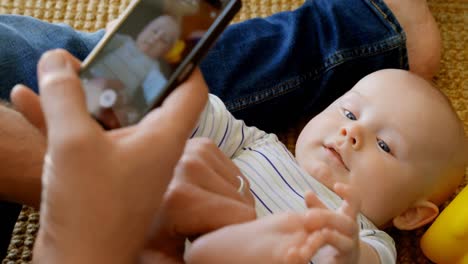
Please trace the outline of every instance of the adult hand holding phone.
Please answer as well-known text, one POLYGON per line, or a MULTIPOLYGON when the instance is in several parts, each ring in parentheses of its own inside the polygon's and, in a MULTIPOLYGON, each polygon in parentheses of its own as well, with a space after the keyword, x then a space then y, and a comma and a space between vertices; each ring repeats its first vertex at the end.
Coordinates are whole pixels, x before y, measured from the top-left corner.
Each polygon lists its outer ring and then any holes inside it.
POLYGON ((162 106, 148 115, 136 126, 110 131, 104 131, 89 114, 86 107, 85 98, 78 73, 81 64, 67 52, 58 50, 46 53, 39 62, 38 71, 41 102, 46 121, 48 145, 42 177, 43 185, 41 205, 41 225, 34 249, 34 262, 39 263, 129 263, 135 261, 139 252, 145 243, 155 213, 158 209, 163 194, 172 177, 174 168, 181 155, 188 137, 198 119, 207 99, 207 88, 203 84, 201 74, 197 71, 165 100, 162 106))

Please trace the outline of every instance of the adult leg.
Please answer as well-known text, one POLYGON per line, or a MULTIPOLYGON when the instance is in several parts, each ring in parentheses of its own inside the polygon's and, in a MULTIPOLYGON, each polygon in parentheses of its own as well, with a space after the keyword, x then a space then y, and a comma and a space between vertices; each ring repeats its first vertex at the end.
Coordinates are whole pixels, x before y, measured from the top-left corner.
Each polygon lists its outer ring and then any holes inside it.
MULTIPOLYGON (((247 124, 270 130, 287 125, 302 115, 318 112, 354 85, 359 79, 372 72, 385 68, 409 69, 406 42, 406 35, 393 13, 383 0, 311 0, 305 2, 303 6, 292 12, 278 13, 266 19, 255 19, 233 25, 224 33, 202 63, 201 67, 211 91, 222 99, 237 118, 244 119, 247 124)), ((405 0, 392 0, 392 8, 401 7, 396 14, 410 30, 411 38, 433 40, 438 33, 436 24, 427 23, 426 30, 432 34, 414 37, 416 26, 407 21, 411 13, 403 7, 405 0)), ((429 50, 425 49, 425 53, 415 53, 424 44, 411 42, 412 52, 409 57, 419 57, 418 62, 431 60, 438 64, 437 60, 431 59, 429 50)), ((421 13, 421 21, 427 14, 427 5, 411 6, 413 14, 421 13)), ((431 48, 432 54, 439 54, 441 50, 435 47, 431 48)), ((423 75, 424 71, 417 67, 415 72, 423 75)))
POLYGON ((410 70, 415 73, 427 79, 431 79, 437 72, 440 65, 442 45, 441 36, 435 20, 430 11, 426 0, 415 0, 411 1, 403 0, 385 0, 385 2, 393 12, 405 31, 407 38, 407 45, 410 70))
POLYGON ((1 45, 0 56, 0 98, 8 100, 11 88, 18 83, 22 83, 32 88, 37 92, 37 88, 36 65, 41 55, 48 50, 58 48, 62 48, 67 50, 79 59, 84 59, 101 38, 104 32, 88 33, 79 32, 67 25, 51 24, 29 17, 10 15, 0 15, 0 41, 1 45))

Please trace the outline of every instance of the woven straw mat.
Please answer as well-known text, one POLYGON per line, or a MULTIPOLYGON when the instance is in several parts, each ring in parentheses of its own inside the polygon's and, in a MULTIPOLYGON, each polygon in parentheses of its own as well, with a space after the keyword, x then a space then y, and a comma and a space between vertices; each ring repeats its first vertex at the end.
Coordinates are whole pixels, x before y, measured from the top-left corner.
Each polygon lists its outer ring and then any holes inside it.
MULTIPOLYGON (((444 53, 440 73, 435 77, 434 82, 450 99, 465 125, 465 131, 468 131, 468 111, 467 106, 468 96, 467 61, 467 49, 466 45, 468 36, 466 28, 467 22, 468 2, 464 0, 428 0, 431 9, 441 29, 443 40, 444 53)), ((93 31, 105 26, 107 22, 116 18, 125 8, 131 0, 0 0, 0 13, 21 14, 35 17, 51 22, 65 22, 79 30, 93 31)), ((39 215, 36 211, 25 207, 18 220, 6 259, 2 262, 6 264, 27 263, 31 261, 31 252, 38 226, 39 215)), ((398 263, 431 263, 422 254, 419 248, 419 240, 425 229, 408 232, 393 230, 387 230, 396 240, 398 252, 399 252, 398 263)), ((264 17, 276 12, 293 9, 301 5, 303 1, 293 0, 243 0, 244 6, 234 21, 239 21, 260 16, 264 17)), ((299 125, 280 135, 280 139, 293 151, 296 138, 302 125, 299 125)), ((468 181, 468 177, 465 177, 465 186, 468 181)))

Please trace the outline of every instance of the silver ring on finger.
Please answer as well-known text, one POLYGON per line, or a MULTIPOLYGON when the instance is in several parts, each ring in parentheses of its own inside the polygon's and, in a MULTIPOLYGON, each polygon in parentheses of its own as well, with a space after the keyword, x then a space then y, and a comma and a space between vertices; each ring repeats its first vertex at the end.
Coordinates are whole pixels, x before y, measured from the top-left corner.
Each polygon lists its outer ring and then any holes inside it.
POLYGON ((239 188, 237 190, 238 193, 243 196, 245 193, 245 187, 246 185, 244 180, 243 177, 239 176, 236 177, 239 179, 240 183, 239 188))

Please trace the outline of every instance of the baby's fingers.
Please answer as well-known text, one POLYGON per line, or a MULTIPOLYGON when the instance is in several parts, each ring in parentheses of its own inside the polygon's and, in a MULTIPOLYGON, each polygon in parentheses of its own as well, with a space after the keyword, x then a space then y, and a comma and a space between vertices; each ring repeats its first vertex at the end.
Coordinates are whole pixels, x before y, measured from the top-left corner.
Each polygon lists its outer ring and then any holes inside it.
POLYGON ((299 247, 293 247, 289 249, 287 254, 286 254, 284 263, 289 264, 301 264, 309 262, 321 247, 322 247, 326 244, 320 232, 314 232, 309 235, 305 243, 299 247))
POLYGON ((347 254, 355 250, 356 250, 356 242, 354 238, 350 237, 339 232, 335 230, 327 229, 327 228, 320 231, 322 239, 323 239, 324 243, 329 245, 333 247, 340 252, 340 254, 346 255, 347 254))
POLYGON ((327 208, 319 199, 316 194, 311 191, 306 191, 305 193, 305 197, 304 197, 307 208, 311 209, 312 208, 326 209, 327 208))
POLYGON ((353 236, 356 234, 358 227, 355 220, 347 216, 337 212, 326 209, 317 209, 313 208, 315 209, 310 209, 306 212, 305 229, 311 233, 325 228, 330 229, 337 230, 341 233, 345 234, 349 236, 353 236))
POLYGON ((344 199, 344 203, 343 204, 340 208, 339 210, 345 214, 353 219, 355 219, 357 216, 360 210, 361 206, 361 202, 357 193, 350 185, 343 184, 341 183, 337 183, 334 187, 335 192, 344 199))

